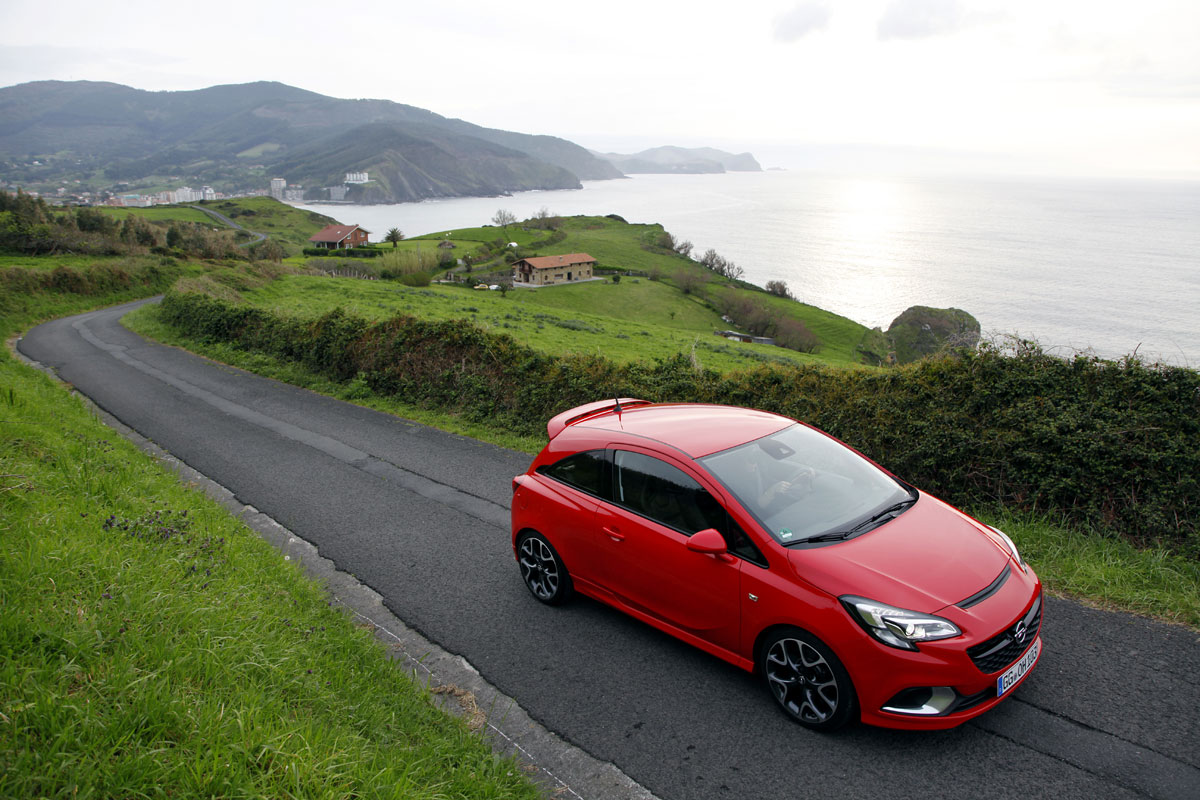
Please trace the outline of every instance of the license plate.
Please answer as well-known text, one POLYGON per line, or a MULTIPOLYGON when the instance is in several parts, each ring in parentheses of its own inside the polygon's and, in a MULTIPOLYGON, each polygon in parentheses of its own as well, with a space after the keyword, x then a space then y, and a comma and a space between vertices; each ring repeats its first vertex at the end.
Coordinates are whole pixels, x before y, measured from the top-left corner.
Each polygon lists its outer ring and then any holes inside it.
POLYGON ((1015 664, 997 678, 997 697, 1002 696, 1022 679, 1034 665, 1040 653, 1041 644, 1040 635, 1033 644, 1015 664))

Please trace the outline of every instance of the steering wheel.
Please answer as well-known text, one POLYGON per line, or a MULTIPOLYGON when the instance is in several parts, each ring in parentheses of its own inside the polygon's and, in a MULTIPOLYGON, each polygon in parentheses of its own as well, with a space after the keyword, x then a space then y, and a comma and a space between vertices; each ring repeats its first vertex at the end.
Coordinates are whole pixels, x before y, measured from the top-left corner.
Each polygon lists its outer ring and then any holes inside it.
POLYGON ((800 466, 794 470, 785 481, 789 485, 780 493, 792 499, 800 499, 808 496, 813 491, 813 483, 817 475, 813 468, 806 466, 800 466))

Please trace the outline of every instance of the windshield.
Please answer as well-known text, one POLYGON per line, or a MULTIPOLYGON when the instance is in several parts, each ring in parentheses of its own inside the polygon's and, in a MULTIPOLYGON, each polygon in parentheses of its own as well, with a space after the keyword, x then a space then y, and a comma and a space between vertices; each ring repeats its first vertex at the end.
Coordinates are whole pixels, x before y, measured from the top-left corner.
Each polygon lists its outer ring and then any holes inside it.
POLYGON ((883 513, 916 497, 906 487, 855 452, 813 429, 798 424, 766 437, 699 460, 779 542, 792 545, 823 535, 869 530, 871 518, 887 516, 883 513))

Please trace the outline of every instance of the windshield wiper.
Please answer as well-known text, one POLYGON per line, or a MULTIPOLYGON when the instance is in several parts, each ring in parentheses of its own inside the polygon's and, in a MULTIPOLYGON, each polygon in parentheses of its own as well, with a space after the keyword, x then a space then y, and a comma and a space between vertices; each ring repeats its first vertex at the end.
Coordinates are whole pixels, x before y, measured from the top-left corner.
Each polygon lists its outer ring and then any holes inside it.
POLYGON ((847 530, 830 532, 809 537, 796 543, 806 543, 836 541, 844 540, 852 535, 875 525, 886 517, 893 517, 909 507, 916 502, 916 498, 910 497, 886 508, 864 521, 847 530))

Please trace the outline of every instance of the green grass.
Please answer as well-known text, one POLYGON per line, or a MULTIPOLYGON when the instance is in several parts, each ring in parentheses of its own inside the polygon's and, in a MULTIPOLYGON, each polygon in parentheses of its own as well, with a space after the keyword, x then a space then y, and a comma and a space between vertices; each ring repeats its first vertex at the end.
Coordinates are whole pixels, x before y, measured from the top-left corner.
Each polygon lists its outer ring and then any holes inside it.
MULTIPOLYGON (((97 421, 79 400, 44 375, 15 361, 6 350, 0 354, 0 691, 0 797, 164 797, 168 796, 533 798, 539 795, 512 760, 496 758, 479 735, 435 707, 427 692, 389 661, 381 645, 330 604, 324 591, 251 531, 97 421)), ((6 338, 50 314, 66 314, 125 298, 43 294, 4 302, 0 332, 6 338)))
MULTIPOLYGON (((439 241, 445 238, 447 233, 451 234, 450 239, 458 244, 467 243, 473 246, 483 243, 490 243, 500 239, 503 243, 515 242, 522 246, 527 246, 546 237, 550 231, 526 230, 517 225, 512 225, 506 230, 499 227, 484 227, 457 229, 422 234, 410 237, 407 241, 419 241, 426 242, 432 240, 439 241)), ((380 240, 387 231, 380 231, 380 240)))
POLYGON ((137 216, 153 222, 186 222, 204 225, 212 225, 217 224, 213 218, 203 212, 185 205, 166 205, 142 208, 130 207, 114 207, 104 206, 98 207, 101 211, 121 221, 130 216, 137 216))
POLYGON ((627 279, 618 284, 596 282, 534 290, 513 290, 503 297, 499 293, 447 286, 408 288, 391 281, 373 281, 295 274, 241 294, 248 303, 303 318, 317 317, 336 308, 376 321, 400 314, 433 320, 464 320, 495 332, 506 333, 536 349, 552 354, 573 353, 600 354, 619 362, 660 359, 682 352, 694 356, 705 367, 720 371, 744 368, 768 361, 803 363, 825 359, 775 347, 728 341, 712 333, 723 324, 715 313, 669 288, 643 279, 640 284, 627 279), (639 308, 668 309, 677 311, 674 321, 665 313, 639 312, 639 308), (623 315, 619 318, 585 310, 592 307, 623 315))
MULTIPOLYGON (((326 226, 337 222, 332 218, 309 210, 299 209, 269 197, 253 197, 213 201, 195 204, 213 210, 231 219, 250 231, 262 233, 283 245, 291 252, 297 252, 300 248, 310 246, 308 238, 326 226)), ((190 222, 208 226, 225 226, 214 218, 190 205, 154 206, 146 208, 102 207, 102 211, 119 219, 134 215, 155 222, 190 222)))
POLYGON ((282 244, 294 247, 309 247, 308 238, 328 225, 337 223, 333 218, 308 210, 296 208, 268 197, 254 197, 206 202, 204 206, 225 215, 249 230, 266 234, 272 239, 282 244))
POLYGON ((9 254, 0 254, 0 270, 10 267, 16 267, 33 270, 50 270, 60 267, 84 268, 98 264, 121 265, 128 260, 128 256, 90 255, 77 255, 71 254, 55 256, 51 258, 44 256, 33 256, 9 254))
POLYGON ((1052 519, 1025 515, 1000 515, 983 513, 978 518, 1003 530, 1013 538, 1023 558, 1033 566, 1049 591, 1101 608, 1127 611, 1185 625, 1200 631, 1200 564, 1157 548, 1141 550, 1115 536, 1068 527, 1052 519))

